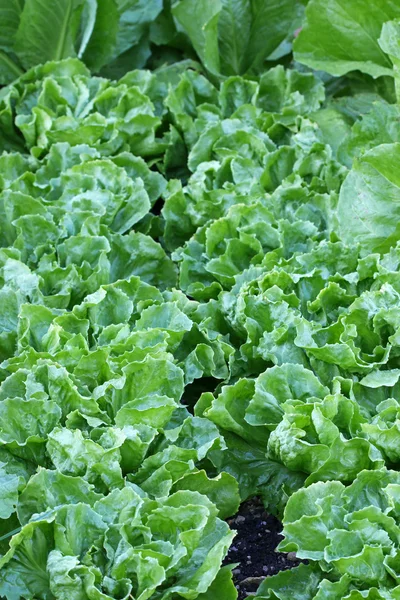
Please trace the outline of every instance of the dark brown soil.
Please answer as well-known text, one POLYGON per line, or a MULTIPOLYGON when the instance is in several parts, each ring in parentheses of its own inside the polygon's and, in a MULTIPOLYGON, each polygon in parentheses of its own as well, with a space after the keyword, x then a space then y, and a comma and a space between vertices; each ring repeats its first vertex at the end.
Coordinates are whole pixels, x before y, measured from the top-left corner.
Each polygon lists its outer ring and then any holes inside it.
POLYGON ((234 581, 239 593, 239 600, 245 599, 248 594, 255 592, 265 576, 274 574, 280 571, 292 568, 300 563, 293 553, 286 554, 274 552, 282 538, 281 531, 283 526, 276 518, 266 513, 260 499, 253 498, 242 505, 237 515, 228 521, 231 528, 237 530, 237 534, 225 560, 225 564, 240 563, 233 571, 234 581))

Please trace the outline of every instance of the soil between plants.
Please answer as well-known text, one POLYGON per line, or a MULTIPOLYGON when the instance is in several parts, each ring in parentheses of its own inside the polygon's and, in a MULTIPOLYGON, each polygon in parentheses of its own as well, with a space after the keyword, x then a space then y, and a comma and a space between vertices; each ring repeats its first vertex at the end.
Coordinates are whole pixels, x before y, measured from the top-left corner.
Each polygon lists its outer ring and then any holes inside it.
POLYGON ((276 547, 283 538, 281 534, 282 526, 278 519, 266 513, 262 502, 256 497, 242 504, 237 515, 227 521, 231 528, 236 530, 237 534, 226 558, 224 564, 240 563, 233 571, 233 577, 238 593, 238 600, 244 600, 248 594, 256 592, 260 584, 265 577, 296 566, 300 563, 293 553, 286 554, 275 552, 276 547))

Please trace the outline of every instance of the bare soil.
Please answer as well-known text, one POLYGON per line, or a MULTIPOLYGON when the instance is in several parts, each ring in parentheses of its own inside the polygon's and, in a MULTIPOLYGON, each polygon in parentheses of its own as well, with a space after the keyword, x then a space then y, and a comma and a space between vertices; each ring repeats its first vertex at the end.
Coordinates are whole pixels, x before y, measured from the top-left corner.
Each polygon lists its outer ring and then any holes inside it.
POLYGON ((300 563, 293 553, 285 554, 274 551, 282 538, 281 534, 282 526, 278 519, 266 513, 263 505, 258 498, 254 498, 242 504, 237 515, 228 521, 231 528, 236 530, 237 534, 226 558, 224 564, 240 563, 233 571, 234 581, 239 593, 238 600, 244 600, 248 594, 256 592, 258 587, 265 577, 296 566, 300 563))

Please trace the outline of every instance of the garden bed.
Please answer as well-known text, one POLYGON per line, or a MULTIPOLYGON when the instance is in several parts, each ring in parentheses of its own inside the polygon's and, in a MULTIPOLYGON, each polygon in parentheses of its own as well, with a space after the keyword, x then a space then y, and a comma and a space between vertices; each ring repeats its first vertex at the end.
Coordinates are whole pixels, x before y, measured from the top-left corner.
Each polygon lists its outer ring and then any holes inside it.
POLYGON ((273 575, 280 571, 292 568, 300 563, 292 552, 287 554, 276 552, 276 548, 282 538, 281 532, 282 526, 279 520, 266 512, 262 503, 258 498, 253 498, 243 504, 236 516, 228 520, 230 527, 238 532, 225 560, 225 564, 238 564, 233 571, 234 581, 239 593, 238 600, 244 600, 249 593, 255 592, 260 584, 266 576, 273 575))

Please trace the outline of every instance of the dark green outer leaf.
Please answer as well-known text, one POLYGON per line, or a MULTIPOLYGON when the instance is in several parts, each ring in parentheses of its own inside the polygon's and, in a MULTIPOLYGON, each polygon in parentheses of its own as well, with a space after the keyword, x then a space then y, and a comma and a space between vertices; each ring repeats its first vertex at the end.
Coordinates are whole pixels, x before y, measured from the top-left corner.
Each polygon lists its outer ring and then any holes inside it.
POLYGON ((59 60, 71 56, 76 56, 75 46, 74 46, 79 26, 79 21, 83 0, 55 0, 50 3, 45 0, 27 0, 21 18, 21 22, 16 37, 15 49, 23 65, 27 69, 35 65, 51 60, 59 60))
POLYGON ((243 73, 260 66, 263 60, 269 56, 280 44, 286 37, 295 17, 296 0, 251 0, 251 7, 253 15, 252 26, 249 37, 249 41, 242 68, 243 73))
POLYGON ((117 0, 117 4, 120 17, 118 31, 116 55, 119 55, 125 52, 134 45, 138 44, 149 25, 153 22, 161 11, 163 6, 162 0, 117 0))
POLYGON ((294 45, 295 59, 315 69, 324 70, 334 75, 342 75, 351 71, 359 70, 374 77, 391 74, 391 62, 388 56, 381 49, 378 42, 383 23, 400 16, 400 4, 395 0, 333 0, 310 0, 306 10, 306 22, 294 45))
POLYGON ((218 21, 220 12, 222 7, 220 0, 181 0, 172 6, 172 14, 189 37, 197 53, 204 65, 211 73, 215 74, 219 72, 220 68, 220 64, 218 44, 218 21))
POLYGON ((221 70, 227 75, 242 73, 242 65, 246 58, 246 52, 252 25, 252 18, 249 0, 223 0, 223 9, 221 12, 218 27, 221 57, 221 70))
POLYGON ((83 55, 83 59, 90 69, 97 72, 110 60, 115 50, 117 41, 119 17, 117 7, 114 0, 101 0, 97 5, 96 18, 92 34, 83 55))
POLYGON ((7 84, 11 82, 16 78, 20 76, 23 72, 20 67, 16 64, 6 52, 0 50, 0 84, 7 84))
POLYGON ((14 40, 19 24, 22 10, 24 4, 24 0, 0 0, 0 21, 1 25, 0 30, 0 48, 4 49, 8 51, 12 50, 14 40))

